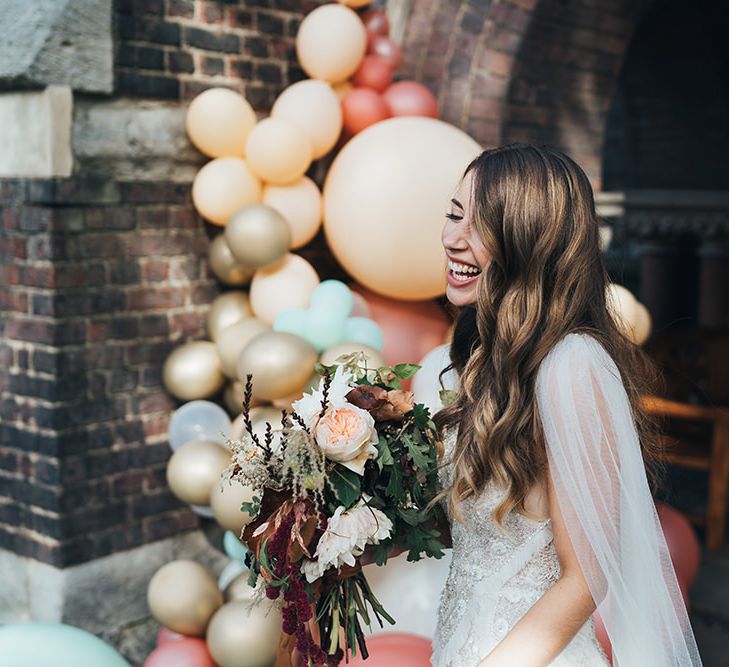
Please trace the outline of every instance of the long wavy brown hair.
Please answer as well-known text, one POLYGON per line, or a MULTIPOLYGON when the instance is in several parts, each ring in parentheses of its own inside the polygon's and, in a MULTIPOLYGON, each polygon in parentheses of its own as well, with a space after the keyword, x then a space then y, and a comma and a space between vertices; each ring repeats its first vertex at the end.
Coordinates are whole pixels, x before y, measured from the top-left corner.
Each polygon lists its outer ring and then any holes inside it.
POLYGON ((446 427, 460 428, 452 460, 454 471, 452 488, 444 490, 452 514, 461 520, 460 502, 480 493, 491 479, 508 490, 493 516, 499 524, 512 509, 524 512, 526 496, 535 483, 545 480, 546 450, 535 398, 535 383, 538 367, 550 350, 568 333, 586 333, 596 338, 615 361, 628 394, 645 461, 653 460, 659 448, 656 425, 641 408, 639 396, 653 392, 660 379, 650 359, 619 330, 606 304, 606 285, 610 282, 601 255, 598 223, 592 189, 587 176, 572 159, 553 149, 528 145, 512 145, 485 151, 467 167, 464 177, 471 172, 470 219, 492 259, 478 279, 476 305, 460 308, 450 349, 451 367, 459 374, 460 384, 455 401, 434 416, 441 435, 446 427))

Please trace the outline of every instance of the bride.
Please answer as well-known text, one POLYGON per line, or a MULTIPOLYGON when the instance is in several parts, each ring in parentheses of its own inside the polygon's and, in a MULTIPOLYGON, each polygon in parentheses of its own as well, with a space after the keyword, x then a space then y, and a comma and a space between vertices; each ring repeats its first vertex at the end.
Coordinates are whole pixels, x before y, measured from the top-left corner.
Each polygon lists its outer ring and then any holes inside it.
POLYGON ((435 416, 444 439, 443 494, 451 525, 453 560, 441 601, 432 662, 437 667, 472 667, 601 666, 610 664, 595 637, 592 615, 597 607, 612 645, 613 665, 620 667, 700 666, 700 659, 649 489, 644 462, 656 450, 655 437, 638 401, 650 366, 640 351, 620 334, 607 309, 605 293, 607 277, 600 254, 598 227, 591 188, 585 174, 569 157, 550 149, 516 145, 486 151, 471 163, 451 203, 442 236, 449 263, 447 297, 460 311, 450 351, 451 365, 460 379, 454 401, 435 416))

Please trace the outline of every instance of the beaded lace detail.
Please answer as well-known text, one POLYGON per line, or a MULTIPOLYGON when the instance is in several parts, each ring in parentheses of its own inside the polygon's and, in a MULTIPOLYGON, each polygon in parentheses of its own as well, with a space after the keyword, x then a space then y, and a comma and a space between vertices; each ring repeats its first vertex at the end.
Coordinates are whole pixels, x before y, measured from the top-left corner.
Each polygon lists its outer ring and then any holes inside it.
MULTIPOLYGON (((465 523, 451 521, 453 549, 451 568, 441 597, 432 663, 435 667, 476 667, 529 609, 559 579, 560 569, 554 545, 550 520, 534 521, 513 510, 506 518, 503 527, 497 526, 491 515, 504 494, 492 484, 477 498, 466 499, 462 506, 465 523)), ((551 664, 556 667, 602 667, 610 665, 594 635, 594 625, 591 618, 579 631, 571 642, 551 664)), ((440 480, 444 487, 450 485, 452 472, 450 464, 446 463, 440 470, 440 480)), ((445 437, 445 461, 450 457, 456 438, 453 429, 445 437)))

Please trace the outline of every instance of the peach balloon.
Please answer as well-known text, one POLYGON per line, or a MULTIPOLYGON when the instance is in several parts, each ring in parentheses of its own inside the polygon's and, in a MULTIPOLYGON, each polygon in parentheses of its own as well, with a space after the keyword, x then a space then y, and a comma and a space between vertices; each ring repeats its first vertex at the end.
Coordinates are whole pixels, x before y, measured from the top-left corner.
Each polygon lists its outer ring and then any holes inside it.
POLYGON ((292 240, 291 247, 298 248, 303 246, 313 239, 320 227, 322 216, 322 204, 321 193, 315 182, 305 176, 299 180, 286 186, 266 185, 263 191, 263 203, 278 211, 287 222, 290 228, 292 240))
POLYGON ((192 191, 193 204, 202 217, 217 225, 225 225, 231 216, 242 207, 260 200, 262 187, 260 181, 242 158, 234 157, 222 157, 209 162, 200 169, 193 182, 192 191))
POLYGON ((303 69, 311 78, 324 80, 333 83, 343 81, 356 71, 366 51, 367 41, 365 28, 360 18, 352 9, 337 4, 325 4, 313 10, 302 21, 296 39, 296 49, 298 61, 303 69))
POLYGON ((438 105, 437 100, 431 91, 423 85, 414 81, 401 81, 390 86, 383 94, 383 99, 393 116, 428 116, 434 118, 438 118, 438 105))
MULTIPOLYGON (((341 149, 329 170, 324 189, 324 227, 329 246, 346 271, 358 281, 374 291, 393 298, 407 300, 424 300, 443 295, 446 283, 446 261, 440 237, 447 205, 467 165, 481 150, 478 144, 462 131, 442 121, 421 117, 399 117, 380 122, 354 137, 341 149)), ((424 350, 423 354, 440 342, 442 337, 424 350)))
POLYGON ((339 0, 340 4, 342 4, 352 8, 360 8, 371 4, 373 0, 339 0))
POLYGON ((271 183, 284 184, 292 182, 302 177, 311 164, 312 156, 312 145, 304 130, 287 120, 272 117, 261 120, 249 134, 246 145, 247 159, 252 171, 263 180, 271 183))
POLYGON ((312 146, 312 158, 317 159, 329 152, 335 145, 342 129, 342 112, 337 95, 329 84, 323 81, 310 79, 295 83, 284 90, 275 101, 270 116, 291 122, 304 130, 312 146))
POLYGON ((186 129, 192 143, 204 154, 214 158, 229 156, 244 156, 246 138, 256 122, 255 113, 250 104, 237 92, 224 88, 211 88, 198 95, 189 105, 186 117, 186 129))
POLYGON ((256 316, 265 322, 272 324, 281 311, 292 308, 307 308, 313 291, 319 283, 319 277, 312 265, 302 257, 289 253, 280 261, 257 271, 252 280, 250 288, 250 300, 251 306, 256 316))
POLYGON ((366 660, 360 655, 350 658, 348 667, 390 667, 394 665, 401 667, 431 667, 432 644, 430 640, 419 635, 401 632, 384 632, 367 638, 367 646, 370 655, 366 660))
POLYGON ((357 87, 362 87, 369 88, 381 93, 392 83, 392 68, 386 60, 376 55, 366 55, 363 60, 360 66, 351 79, 353 84, 357 87))
POLYGON ((369 88, 354 88, 342 98, 343 123, 346 131, 352 135, 356 134, 371 126, 388 118, 391 114, 381 95, 377 92, 369 88))

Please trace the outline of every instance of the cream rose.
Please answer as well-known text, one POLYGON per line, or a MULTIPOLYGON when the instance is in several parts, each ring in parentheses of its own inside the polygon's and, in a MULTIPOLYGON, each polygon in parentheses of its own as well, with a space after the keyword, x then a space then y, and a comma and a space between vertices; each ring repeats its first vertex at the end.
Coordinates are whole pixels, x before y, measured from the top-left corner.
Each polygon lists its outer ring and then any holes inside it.
POLYGON ((350 404, 335 406, 330 406, 324 415, 317 423, 314 433, 316 441, 326 457, 341 464, 360 475, 364 473, 364 466, 367 460, 376 457, 378 452, 376 445, 378 438, 373 417, 367 411, 350 404))

